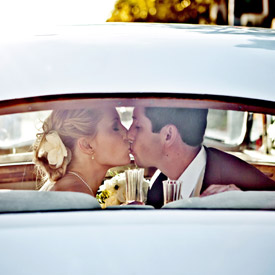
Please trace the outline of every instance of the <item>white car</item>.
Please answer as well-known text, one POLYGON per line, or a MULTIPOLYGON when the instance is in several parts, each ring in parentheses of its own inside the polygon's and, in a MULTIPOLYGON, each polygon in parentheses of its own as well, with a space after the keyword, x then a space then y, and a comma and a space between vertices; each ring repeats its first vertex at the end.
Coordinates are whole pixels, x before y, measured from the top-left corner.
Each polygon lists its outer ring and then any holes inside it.
MULTIPOLYGON (((61 108, 81 108, 115 103, 127 128, 131 123, 131 110, 136 106, 159 106, 209 108, 208 124, 204 144, 218 148, 242 158, 274 180, 275 176, 275 84, 275 30, 176 24, 117 24, 107 23, 99 25, 75 26, 64 26, 42 33, 21 33, 16 36, 1 37, 0 53, 0 190, 0 246, 0 274, 210 274, 275 274, 274 248, 275 244, 275 192, 265 191, 226 192, 203 198, 193 198, 169 204, 158 210, 148 205, 117 205, 102 209, 96 199, 86 194, 74 192, 38 192, 40 181, 35 176, 30 147, 34 140, 38 122, 49 114, 50 110, 61 108)), ((146 169, 146 178, 151 178, 154 169, 146 169)), ((116 167, 116 171, 122 171, 128 167, 116 167)))

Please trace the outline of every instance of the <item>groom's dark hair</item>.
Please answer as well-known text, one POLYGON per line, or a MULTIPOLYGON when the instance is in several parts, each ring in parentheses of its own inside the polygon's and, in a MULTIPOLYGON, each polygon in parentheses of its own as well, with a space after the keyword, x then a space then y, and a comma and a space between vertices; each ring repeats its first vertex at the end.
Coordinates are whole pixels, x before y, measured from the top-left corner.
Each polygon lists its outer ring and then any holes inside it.
POLYGON ((207 123, 207 119, 208 109, 181 108, 165 107, 145 107, 145 114, 150 120, 152 124, 152 131, 155 133, 159 133, 162 128, 166 125, 170 124, 175 125, 179 132, 183 141, 187 144, 191 146, 197 146, 202 144, 204 136, 207 123))

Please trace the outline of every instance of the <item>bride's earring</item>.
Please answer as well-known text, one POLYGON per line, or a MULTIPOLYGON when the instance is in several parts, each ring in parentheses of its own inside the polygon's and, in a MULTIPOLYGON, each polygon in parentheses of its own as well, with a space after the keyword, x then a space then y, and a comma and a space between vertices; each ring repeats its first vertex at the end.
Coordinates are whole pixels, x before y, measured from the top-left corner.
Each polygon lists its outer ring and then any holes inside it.
POLYGON ((95 153, 93 151, 91 158, 93 161, 95 158, 95 153))

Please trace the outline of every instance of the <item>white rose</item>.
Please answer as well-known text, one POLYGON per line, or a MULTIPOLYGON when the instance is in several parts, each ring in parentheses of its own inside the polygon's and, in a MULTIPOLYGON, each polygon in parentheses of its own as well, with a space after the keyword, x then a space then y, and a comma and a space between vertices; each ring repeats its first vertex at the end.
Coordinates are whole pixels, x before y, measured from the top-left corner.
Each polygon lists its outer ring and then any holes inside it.
POLYGON ((116 197, 115 196, 111 196, 105 200, 105 207, 115 205, 120 205, 120 204, 116 197))
POLYGON ((117 191, 117 198, 120 203, 125 203, 126 201, 126 188, 125 184, 123 185, 121 185, 117 191))

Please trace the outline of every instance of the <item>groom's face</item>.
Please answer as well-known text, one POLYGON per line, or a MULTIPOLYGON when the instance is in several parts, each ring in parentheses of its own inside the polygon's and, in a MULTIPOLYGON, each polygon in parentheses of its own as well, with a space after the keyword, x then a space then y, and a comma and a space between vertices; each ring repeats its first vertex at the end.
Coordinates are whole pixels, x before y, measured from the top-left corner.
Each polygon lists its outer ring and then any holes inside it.
POLYGON ((160 134, 152 132, 152 125, 150 120, 146 117, 144 112, 144 108, 140 107, 135 107, 133 114, 133 122, 128 132, 128 139, 132 142, 131 151, 135 159, 136 164, 140 167, 158 167, 158 162, 160 158, 161 149, 160 134))

